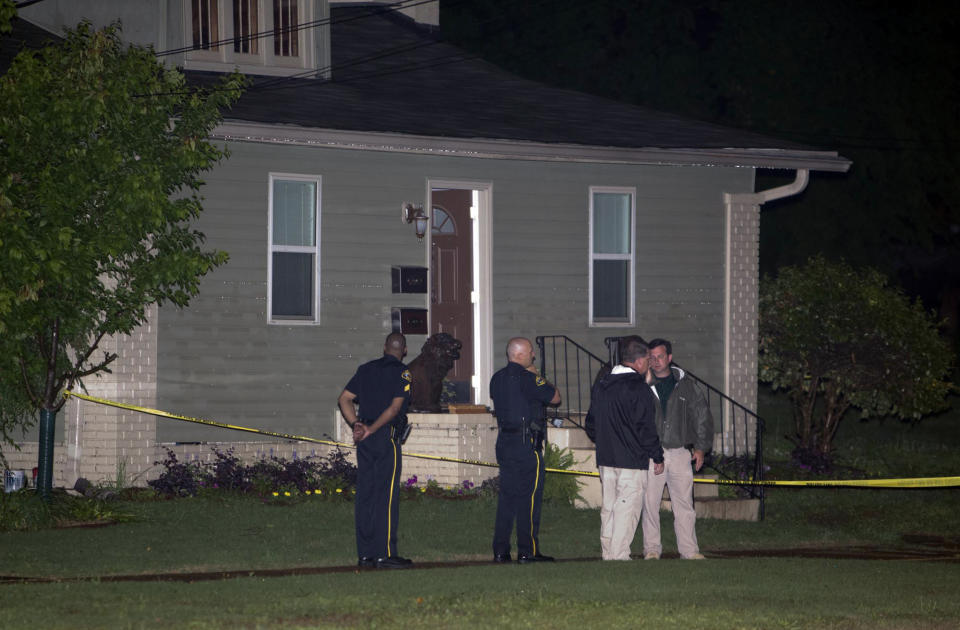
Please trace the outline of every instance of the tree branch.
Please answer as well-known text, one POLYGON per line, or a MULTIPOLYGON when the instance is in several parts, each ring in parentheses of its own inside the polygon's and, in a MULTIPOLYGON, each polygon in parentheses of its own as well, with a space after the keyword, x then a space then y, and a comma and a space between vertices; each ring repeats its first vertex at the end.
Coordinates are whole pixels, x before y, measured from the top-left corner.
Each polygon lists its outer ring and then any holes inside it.
POLYGON ((31 386, 28 372, 25 360, 21 356, 17 358, 20 367, 25 389, 31 402, 36 407, 41 407, 41 402, 31 386))
POLYGON ((47 358, 47 365, 46 369, 44 397, 42 406, 47 409, 54 409, 53 400, 56 393, 55 385, 56 375, 56 361, 57 357, 60 331, 60 317, 54 319, 52 335, 50 341, 50 352, 47 358))

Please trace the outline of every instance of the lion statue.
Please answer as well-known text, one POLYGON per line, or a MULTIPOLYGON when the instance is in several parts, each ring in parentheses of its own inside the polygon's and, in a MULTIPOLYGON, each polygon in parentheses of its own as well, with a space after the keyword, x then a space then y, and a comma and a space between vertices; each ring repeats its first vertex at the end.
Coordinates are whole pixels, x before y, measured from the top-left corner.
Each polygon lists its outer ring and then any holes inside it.
POLYGON ((444 378, 460 356, 461 342, 448 333, 438 333, 428 337, 421 350, 421 354, 407 365, 412 377, 410 405, 410 411, 439 412, 444 378))

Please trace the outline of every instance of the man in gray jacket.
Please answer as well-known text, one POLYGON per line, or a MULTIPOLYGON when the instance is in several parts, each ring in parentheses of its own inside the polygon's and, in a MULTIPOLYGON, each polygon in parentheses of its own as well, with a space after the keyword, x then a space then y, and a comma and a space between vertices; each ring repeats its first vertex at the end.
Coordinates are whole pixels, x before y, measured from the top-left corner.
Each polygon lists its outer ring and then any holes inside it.
POLYGON ((665 475, 647 475, 642 523, 645 559, 659 559, 662 551, 660 531, 660 507, 664 486, 668 487, 674 518, 674 526, 679 554, 685 559, 705 559, 700 552, 695 531, 696 514, 693 502, 693 472, 702 468, 705 454, 712 448, 714 432, 712 415, 701 387, 680 369, 672 366, 672 344, 665 339, 654 339, 649 342, 650 354, 650 385, 657 400, 656 426, 664 452, 665 475))

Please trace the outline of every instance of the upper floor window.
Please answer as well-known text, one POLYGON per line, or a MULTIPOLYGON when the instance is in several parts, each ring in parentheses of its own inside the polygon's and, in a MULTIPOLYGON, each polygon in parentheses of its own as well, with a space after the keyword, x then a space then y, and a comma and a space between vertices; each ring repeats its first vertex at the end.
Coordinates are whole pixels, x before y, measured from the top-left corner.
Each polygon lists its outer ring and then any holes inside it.
POLYGON ((634 321, 634 291, 635 247, 634 208, 635 190, 631 188, 590 187, 590 294, 589 319, 590 325, 603 326, 632 325, 634 321))
POLYGON ((218 49, 219 36, 218 0, 191 0, 192 45, 194 49, 203 50, 218 49))
POLYGON ((233 22, 234 28, 233 47, 234 53, 259 54, 259 4, 258 0, 233 0, 233 22))
POLYGON ((270 174, 269 222, 268 297, 269 321, 287 323, 297 322, 312 323, 319 321, 319 246, 320 176, 270 174))
POLYGON ((273 30, 274 34, 274 52, 275 56, 294 57, 299 56, 299 34, 298 23, 297 0, 273 0, 274 24, 273 30))
POLYGON ((287 75, 301 72, 305 69, 317 68, 318 58, 317 48, 318 32, 325 32, 321 24, 304 29, 304 24, 314 20, 315 4, 314 0, 184 0, 186 37, 191 49, 186 55, 184 66, 189 69, 227 71, 237 68, 242 72, 253 74, 287 75))

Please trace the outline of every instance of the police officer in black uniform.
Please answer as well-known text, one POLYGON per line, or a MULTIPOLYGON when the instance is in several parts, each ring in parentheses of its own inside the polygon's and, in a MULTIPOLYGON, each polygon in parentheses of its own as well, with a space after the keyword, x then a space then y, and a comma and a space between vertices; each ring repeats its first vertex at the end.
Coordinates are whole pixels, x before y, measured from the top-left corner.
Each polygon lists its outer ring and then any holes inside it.
POLYGON ((541 554, 538 536, 545 470, 542 447, 545 435, 544 404, 557 405, 560 401, 559 391, 539 375, 533 365, 534 353, 532 343, 526 338, 518 337, 510 340, 507 346, 508 365, 493 375, 490 384, 490 394, 493 399, 499 432, 496 444, 496 455, 500 470, 500 483, 493 544, 494 562, 510 562, 510 539, 514 521, 516 521, 518 562, 524 564, 533 562, 552 561, 552 557, 541 554))
POLYGON ((409 568, 413 562, 397 554, 397 531, 399 511, 399 488, 402 458, 401 435, 406 426, 406 412, 410 395, 411 375, 401 360, 406 354, 406 339, 401 333, 391 333, 386 339, 383 357, 360 366, 339 397, 339 406, 345 420, 352 428, 357 450, 358 471, 355 504, 355 521, 359 567, 394 568, 409 568), (355 411, 354 402, 359 402, 359 412, 355 411))

